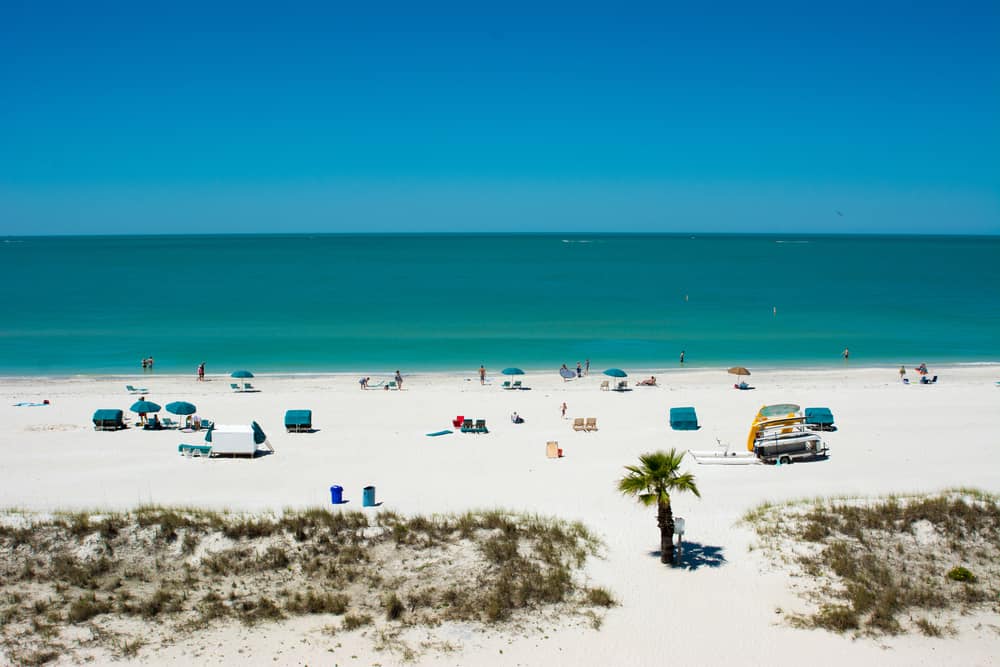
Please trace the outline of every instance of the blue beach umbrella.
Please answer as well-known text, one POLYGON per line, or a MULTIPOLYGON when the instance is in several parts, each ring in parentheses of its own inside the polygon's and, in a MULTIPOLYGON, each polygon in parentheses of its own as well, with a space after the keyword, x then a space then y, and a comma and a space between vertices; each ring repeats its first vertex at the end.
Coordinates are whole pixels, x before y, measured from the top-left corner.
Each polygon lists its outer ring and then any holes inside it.
POLYGON ((504 369, 501 371, 503 375, 507 375, 511 376, 516 375, 523 375, 525 374, 523 370, 519 368, 514 367, 510 367, 504 369))
POLYGON ((231 378, 244 378, 246 379, 254 377, 253 373, 247 370, 237 370, 231 373, 231 378))
POLYGON ((140 400, 134 403, 130 408, 131 411, 138 413, 157 413, 161 408, 161 406, 151 401, 140 400))
POLYGON ((166 410, 172 414, 181 415, 190 415, 195 413, 197 409, 195 405, 191 403, 183 401, 176 401, 178 402, 173 402, 166 405, 166 410))
POLYGON ((621 369, 615 368, 611 368, 604 371, 603 373, 611 377, 619 378, 623 378, 627 377, 627 373, 621 369))

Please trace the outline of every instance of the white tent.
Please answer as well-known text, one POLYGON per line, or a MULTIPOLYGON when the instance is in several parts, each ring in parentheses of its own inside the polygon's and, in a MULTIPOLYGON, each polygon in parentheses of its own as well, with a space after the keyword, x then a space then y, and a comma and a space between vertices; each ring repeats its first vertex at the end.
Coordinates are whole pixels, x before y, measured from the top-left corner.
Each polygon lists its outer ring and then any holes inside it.
POLYGON ((274 450, 258 426, 256 430, 259 435, 255 437, 255 423, 250 425, 226 425, 216 424, 206 435, 206 443, 211 444, 213 454, 229 454, 253 456, 258 448, 259 444, 273 452, 274 450))

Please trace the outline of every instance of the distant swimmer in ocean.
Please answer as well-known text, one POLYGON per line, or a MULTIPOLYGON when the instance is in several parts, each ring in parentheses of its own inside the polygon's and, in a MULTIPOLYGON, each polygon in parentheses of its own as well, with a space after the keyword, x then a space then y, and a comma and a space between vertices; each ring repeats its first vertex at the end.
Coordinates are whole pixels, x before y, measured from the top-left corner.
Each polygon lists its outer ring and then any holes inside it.
POLYGON ((843 351, 842 356, 846 362, 849 358, 849 349, 845 348, 843 351))
POLYGON ((685 355, 685 351, 682 350, 679 357, 679 363, 683 364, 684 363, 685 355))

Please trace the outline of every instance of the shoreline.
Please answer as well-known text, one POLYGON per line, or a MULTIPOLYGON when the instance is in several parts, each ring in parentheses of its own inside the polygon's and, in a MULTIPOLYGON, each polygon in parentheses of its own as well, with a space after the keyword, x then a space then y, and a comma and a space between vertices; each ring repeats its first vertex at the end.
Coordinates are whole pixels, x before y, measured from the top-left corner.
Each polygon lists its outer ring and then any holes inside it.
MULTIPOLYGON (((120 372, 84 372, 60 374, 0 374, 0 382, 51 381, 116 379, 132 380, 151 379, 195 379, 195 372, 139 372, 134 373, 120 372)), ((749 368, 753 374, 768 373, 801 373, 808 372, 829 373, 883 371, 898 373, 899 364, 879 363, 866 364, 841 362, 823 365, 760 365, 749 368)), ((279 379, 332 378, 351 378, 356 382, 360 375, 387 376, 394 374, 395 370, 368 370, 346 371, 254 371, 254 377, 279 379)), ((691 374, 726 373, 728 366, 686 364, 682 367, 631 367, 627 369, 628 377, 643 377, 648 374, 676 375, 691 374)), ((444 369, 403 371, 404 378, 433 378, 456 377, 478 380, 478 367, 459 369, 444 369)), ((996 368, 1000 373, 1000 360, 994 361, 946 362, 933 363, 931 367, 941 372, 973 368, 996 368)), ((558 368, 537 369, 522 367, 526 376, 539 377, 558 377, 558 368)), ((222 381, 231 378, 228 374, 206 373, 206 381, 222 381)), ((487 368, 487 378, 502 381, 505 376, 487 368)), ((603 369, 595 370, 593 366, 588 377, 603 376, 603 369)), ((914 367, 906 366, 908 374, 915 373, 914 367)))

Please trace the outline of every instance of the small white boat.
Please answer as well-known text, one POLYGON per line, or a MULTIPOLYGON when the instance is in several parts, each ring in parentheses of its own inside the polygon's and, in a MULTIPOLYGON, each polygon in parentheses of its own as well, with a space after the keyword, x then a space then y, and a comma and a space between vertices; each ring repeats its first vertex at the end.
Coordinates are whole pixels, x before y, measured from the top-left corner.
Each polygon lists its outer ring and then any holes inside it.
POLYGON ((756 465, 761 463, 760 459, 752 452, 737 452, 706 450, 699 451, 689 450, 687 451, 698 464, 707 465, 756 465))
POLYGON ((718 440, 720 448, 713 450, 688 450, 688 452, 697 463, 707 465, 751 465, 761 463, 754 452, 743 452, 731 451, 728 445, 724 445, 718 440))

